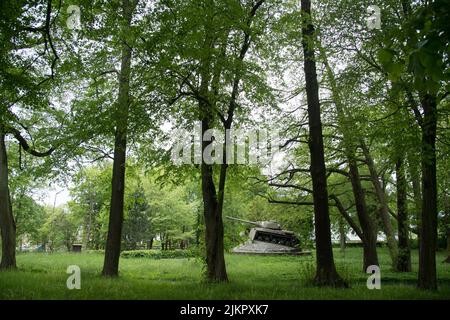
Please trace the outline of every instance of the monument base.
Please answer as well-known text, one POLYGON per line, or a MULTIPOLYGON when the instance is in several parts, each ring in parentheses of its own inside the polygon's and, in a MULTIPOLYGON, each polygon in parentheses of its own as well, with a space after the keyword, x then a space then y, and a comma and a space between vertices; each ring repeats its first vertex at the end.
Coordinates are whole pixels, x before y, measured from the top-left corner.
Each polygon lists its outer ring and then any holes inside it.
POLYGON ((292 247, 276 244, 259 241, 248 241, 248 242, 232 249, 232 253, 239 254, 244 254, 267 255, 310 255, 312 251, 304 251, 300 249, 292 247))

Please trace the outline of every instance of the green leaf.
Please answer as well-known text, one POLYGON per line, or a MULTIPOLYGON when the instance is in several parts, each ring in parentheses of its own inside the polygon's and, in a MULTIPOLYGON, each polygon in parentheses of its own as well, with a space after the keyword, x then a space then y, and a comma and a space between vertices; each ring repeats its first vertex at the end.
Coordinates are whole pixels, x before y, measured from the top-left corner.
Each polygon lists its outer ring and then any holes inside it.
POLYGON ((437 60, 439 57, 426 51, 427 50, 419 50, 418 53, 419 59, 421 63, 425 68, 430 69, 431 69, 436 62, 436 58, 437 60))
POLYGON ((378 51, 378 59, 380 63, 384 66, 391 64, 393 60, 395 53, 395 51, 390 49, 385 49, 383 48, 378 51))

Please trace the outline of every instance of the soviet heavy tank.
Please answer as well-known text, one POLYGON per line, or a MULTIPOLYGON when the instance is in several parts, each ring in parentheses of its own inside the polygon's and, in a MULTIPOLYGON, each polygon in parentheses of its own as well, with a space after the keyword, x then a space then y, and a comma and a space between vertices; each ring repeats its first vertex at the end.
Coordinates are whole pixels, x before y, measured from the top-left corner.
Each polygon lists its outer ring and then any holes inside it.
POLYGON ((294 232, 282 229, 281 225, 275 221, 251 221, 230 217, 226 217, 229 219, 241 222, 254 227, 248 229, 248 241, 244 244, 233 249, 233 253, 244 253, 267 254, 300 254, 299 241, 295 235, 294 232))

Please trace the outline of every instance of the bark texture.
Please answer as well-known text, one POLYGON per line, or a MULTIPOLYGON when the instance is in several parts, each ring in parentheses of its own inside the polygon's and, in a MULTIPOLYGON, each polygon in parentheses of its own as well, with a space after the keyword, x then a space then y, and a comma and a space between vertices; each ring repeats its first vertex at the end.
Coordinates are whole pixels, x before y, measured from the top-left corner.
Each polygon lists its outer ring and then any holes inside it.
MULTIPOLYGON (((104 276, 113 277, 118 276, 120 252, 121 248, 121 238, 123 222, 124 195, 125 183, 126 157, 128 119, 130 99, 130 81, 132 50, 127 42, 123 41, 121 53, 121 68, 119 76, 119 93, 115 118, 116 125, 114 155, 112 181, 112 189, 109 219, 108 232, 106 244, 104 264, 102 274, 104 276)), ((125 29, 128 29, 131 24, 132 15, 136 5, 135 1, 123 0, 122 5, 122 18, 124 22, 125 29)))
POLYGON ((424 112, 422 128, 422 203, 421 221, 420 225, 419 266, 418 287, 422 289, 433 290, 437 290, 436 265, 437 229, 437 188, 436 165, 436 150, 437 108, 436 97, 427 94, 421 98, 421 104, 424 112))
POLYGON ((407 204, 407 184, 405 176, 404 163, 404 159, 400 156, 396 163, 397 189, 397 202, 398 239, 399 251, 397 265, 397 270, 401 272, 411 272, 411 256, 409 242, 409 234, 408 225, 409 227, 407 204))
POLYGON ((12 211, 12 204, 11 206, 8 178, 8 161, 5 140, 5 131, 2 125, 0 123, 0 223, 2 243, 2 255, 0 265, 0 269, 11 269, 16 268, 16 226, 12 211))
POLYGON ((369 169, 371 180, 374 187, 376 196, 378 200, 379 206, 378 211, 380 218, 382 222, 383 230, 386 236, 386 240, 389 250, 390 255, 392 262, 392 266, 394 270, 397 270, 398 262, 398 245, 396 240, 395 235, 390 216, 389 209, 384 189, 380 180, 380 177, 374 161, 370 152, 369 148, 362 139, 360 144, 363 151, 366 162, 369 169))
POLYGON ((344 152, 348 163, 349 171, 349 177, 352 187, 357 215, 361 228, 361 234, 359 236, 363 244, 363 272, 366 272, 368 266, 375 265, 379 265, 376 245, 377 237, 374 226, 375 223, 369 214, 367 207, 364 189, 363 189, 356 159, 356 147, 353 124, 354 122, 350 115, 346 110, 339 91, 334 74, 329 64, 325 52, 321 46, 320 50, 329 80, 338 117, 338 124, 343 137, 344 152))
POLYGON ((301 0, 301 11, 303 23, 302 30, 302 43, 304 54, 304 67, 308 108, 309 128, 309 145, 311 161, 310 171, 312 176, 315 224, 316 256, 317 267, 315 278, 315 284, 336 287, 348 286, 338 274, 335 267, 331 242, 331 237, 327 187, 322 128, 320 112, 319 91, 317 78, 314 48, 314 28, 311 18, 311 4, 310 0, 301 0))

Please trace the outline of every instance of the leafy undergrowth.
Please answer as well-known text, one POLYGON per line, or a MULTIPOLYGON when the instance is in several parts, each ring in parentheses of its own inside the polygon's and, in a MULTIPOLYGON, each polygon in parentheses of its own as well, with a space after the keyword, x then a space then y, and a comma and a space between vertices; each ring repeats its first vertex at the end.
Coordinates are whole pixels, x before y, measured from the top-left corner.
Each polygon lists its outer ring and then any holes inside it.
POLYGON ((416 289, 418 262, 417 252, 413 252, 413 273, 397 273, 390 270, 388 252, 384 249, 380 250, 382 290, 367 290, 366 283, 368 275, 362 272, 362 251, 357 248, 347 249, 345 255, 336 250, 335 257, 338 270, 350 283, 351 289, 319 288, 312 286, 310 280, 314 273, 314 257, 284 257, 226 255, 227 266, 230 282, 222 284, 208 284, 202 279, 203 266, 199 259, 160 259, 136 258, 120 259, 120 277, 116 279, 104 279, 100 275, 104 257, 98 253, 84 253, 80 254, 60 253, 51 254, 37 253, 20 254, 17 259, 19 270, 0 272, 0 299, 450 299, 450 264, 441 263, 445 258, 444 254, 437 254, 439 286, 438 292, 429 292, 416 289), (78 265, 81 269, 81 290, 67 290, 66 283, 68 276, 65 271, 69 265, 78 265))

